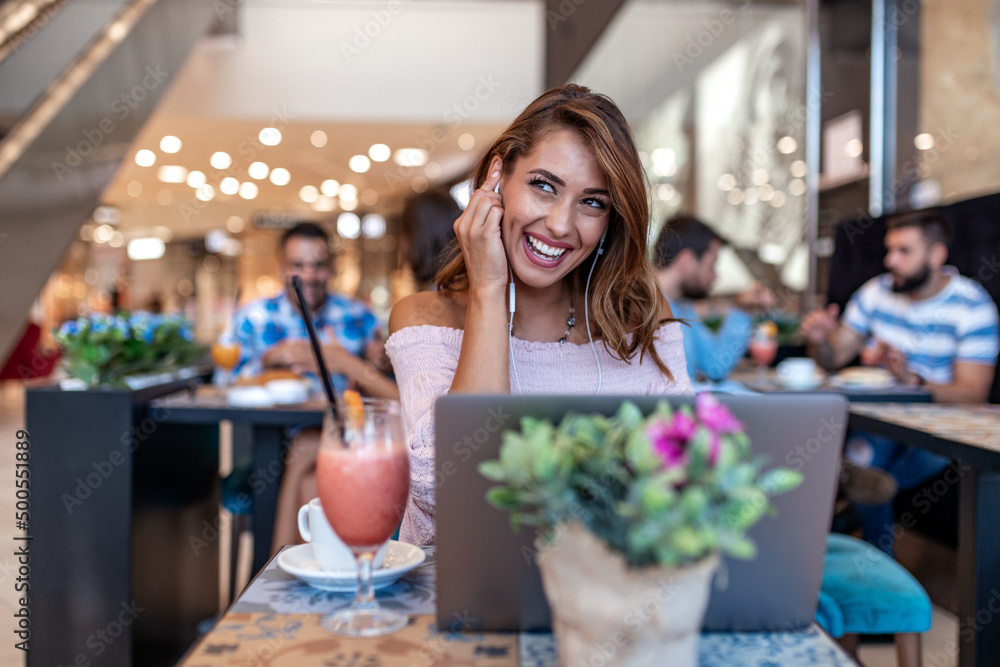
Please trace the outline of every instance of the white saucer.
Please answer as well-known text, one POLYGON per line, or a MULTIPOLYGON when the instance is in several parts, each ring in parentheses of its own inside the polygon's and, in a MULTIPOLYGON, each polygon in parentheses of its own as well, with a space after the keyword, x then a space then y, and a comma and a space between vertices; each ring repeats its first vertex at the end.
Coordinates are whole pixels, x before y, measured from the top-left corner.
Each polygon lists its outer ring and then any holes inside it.
POLYGON ((800 381, 796 382, 775 378, 776 382, 785 389, 803 391, 811 390, 816 388, 823 384, 825 377, 821 375, 817 375, 812 378, 804 382, 800 381))
MULTIPOLYGON (((311 544, 302 544, 282 551, 278 556, 277 564, 280 569, 300 579, 312 587, 323 591, 354 593, 357 585, 357 576, 355 571, 325 571, 321 570, 314 556, 311 544)), ((404 575, 420 565, 425 559, 426 555, 419 547, 406 543, 390 541, 382 568, 373 571, 373 588, 377 590, 391 585, 404 575)))

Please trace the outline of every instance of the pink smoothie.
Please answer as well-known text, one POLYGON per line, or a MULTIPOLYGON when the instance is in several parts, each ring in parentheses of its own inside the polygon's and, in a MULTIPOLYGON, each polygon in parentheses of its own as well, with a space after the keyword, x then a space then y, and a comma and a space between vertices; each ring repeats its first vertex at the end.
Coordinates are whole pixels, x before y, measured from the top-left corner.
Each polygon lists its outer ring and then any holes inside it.
POLYGON ((404 511, 409 491, 409 463, 405 448, 396 448, 389 451, 371 451, 353 452, 342 449, 320 449, 317 461, 317 484, 323 510, 335 532, 348 546, 361 547, 376 546, 386 541, 397 527, 404 511))

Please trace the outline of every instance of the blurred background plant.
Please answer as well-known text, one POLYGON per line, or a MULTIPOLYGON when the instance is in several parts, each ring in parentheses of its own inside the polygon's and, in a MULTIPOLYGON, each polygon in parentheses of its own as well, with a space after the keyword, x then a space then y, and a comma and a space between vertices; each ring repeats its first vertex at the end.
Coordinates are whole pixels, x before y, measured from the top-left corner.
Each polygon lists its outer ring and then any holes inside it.
POLYGON ((126 378, 142 374, 170 372, 191 366, 206 356, 207 348, 194 342, 192 323, 182 316, 153 314, 143 311, 113 315, 97 313, 65 322, 55 333, 55 338, 64 351, 64 366, 69 375, 82 381, 89 387, 104 386, 127 387, 126 378))

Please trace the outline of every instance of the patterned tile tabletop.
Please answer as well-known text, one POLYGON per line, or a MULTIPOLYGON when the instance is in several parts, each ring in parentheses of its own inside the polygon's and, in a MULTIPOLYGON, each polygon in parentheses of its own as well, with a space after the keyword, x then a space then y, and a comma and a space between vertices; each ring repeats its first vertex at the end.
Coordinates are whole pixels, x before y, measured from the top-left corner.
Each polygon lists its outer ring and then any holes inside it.
POLYGON ((958 405, 915 403, 851 403, 851 413, 869 417, 933 435, 937 437, 981 448, 1000 452, 1000 405, 958 405))
MULTIPOLYGON (((350 605, 352 594, 320 592, 278 569, 273 558, 225 615, 179 664, 183 667, 232 667, 250 665, 265 667, 405 667, 443 666, 554 667, 559 663, 553 637, 548 634, 455 633, 438 631, 433 622, 435 569, 433 548, 426 548, 426 563, 377 594, 380 603, 411 614, 409 626, 387 637, 368 639, 343 638, 329 633, 319 625, 324 615, 350 605)), ((803 632, 772 633, 702 634, 699 664, 705 667, 730 667, 734 665, 784 666, 817 665, 836 667, 856 664, 827 636, 814 626, 803 632)))

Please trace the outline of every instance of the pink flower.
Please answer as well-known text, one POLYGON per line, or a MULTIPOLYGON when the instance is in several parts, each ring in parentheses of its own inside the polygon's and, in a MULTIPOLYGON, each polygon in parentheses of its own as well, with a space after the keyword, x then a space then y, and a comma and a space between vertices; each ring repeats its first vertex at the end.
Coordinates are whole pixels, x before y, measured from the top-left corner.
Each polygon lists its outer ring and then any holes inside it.
POLYGON ((722 405, 712 394, 704 392, 697 395, 695 401, 697 418, 708 428, 712 435, 708 459, 709 464, 713 466, 717 462, 721 447, 720 434, 739 432, 744 426, 731 414, 726 406, 722 405))
POLYGON ((697 422, 690 416, 683 412, 677 412, 669 422, 661 418, 652 423, 647 429, 647 435, 651 441, 654 450, 663 461, 666 468, 672 468, 686 464, 686 445, 693 436, 697 428, 697 422))
POLYGON ((714 466, 717 462, 721 446, 721 442, 718 435, 716 433, 712 433, 712 440, 710 444, 709 456, 708 457, 708 462, 710 466, 714 466))
POLYGON ((743 425, 729 411, 727 407, 722 404, 710 393, 704 392, 696 395, 695 402, 697 419, 711 431, 716 434, 736 433, 743 429, 743 425))

